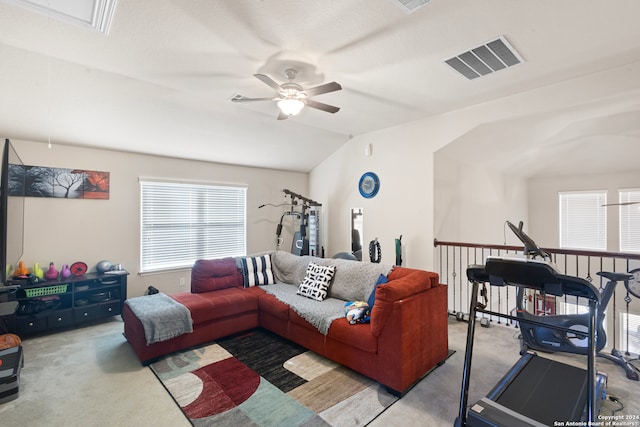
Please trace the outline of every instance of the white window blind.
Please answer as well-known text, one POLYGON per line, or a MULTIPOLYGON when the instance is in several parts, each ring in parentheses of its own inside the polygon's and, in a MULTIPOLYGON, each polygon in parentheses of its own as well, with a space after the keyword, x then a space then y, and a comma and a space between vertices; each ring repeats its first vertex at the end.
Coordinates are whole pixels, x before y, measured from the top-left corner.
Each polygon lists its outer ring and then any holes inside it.
POLYGON ((230 256, 241 256, 246 254, 246 187, 140 180, 141 192, 141 272, 145 272, 186 267, 191 267, 197 259, 206 259, 230 256))
POLYGON ((586 191, 582 192, 559 192, 560 236, 560 248, 573 249, 598 250, 607 251, 606 216, 606 207, 601 206, 606 203, 606 191, 586 191))
POLYGON ((624 312, 619 312, 620 320, 620 325, 622 325, 622 330, 619 336, 619 349, 627 349, 628 347, 630 353, 640 354, 640 315, 632 314, 628 314, 624 312))
POLYGON ((619 212, 620 236, 620 252, 640 252, 640 189, 633 190, 619 190, 619 200, 620 204, 638 202, 637 204, 619 205, 619 212))

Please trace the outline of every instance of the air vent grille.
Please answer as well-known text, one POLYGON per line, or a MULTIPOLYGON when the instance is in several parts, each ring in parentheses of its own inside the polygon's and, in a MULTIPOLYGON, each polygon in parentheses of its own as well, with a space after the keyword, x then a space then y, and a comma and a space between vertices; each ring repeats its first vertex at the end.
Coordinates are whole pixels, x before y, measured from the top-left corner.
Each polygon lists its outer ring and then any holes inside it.
POLYGON ((401 8, 405 13, 409 14, 413 12, 430 2, 430 0, 393 0, 391 1, 401 8))
POLYGON ((495 40, 443 61, 468 79, 474 79, 518 64, 524 62, 522 58, 504 37, 500 37, 495 40))

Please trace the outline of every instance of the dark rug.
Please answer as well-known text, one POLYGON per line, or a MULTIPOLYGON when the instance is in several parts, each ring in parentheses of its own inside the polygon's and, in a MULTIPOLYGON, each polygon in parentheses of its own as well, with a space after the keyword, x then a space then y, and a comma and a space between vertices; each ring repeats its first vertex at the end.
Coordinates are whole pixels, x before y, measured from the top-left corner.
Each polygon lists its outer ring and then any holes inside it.
POLYGON ((265 330, 258 329, 246 333, 222 339, 210 344, 171 355, 151 365, 152 370, 194 426, 275 426, 279 427, 294 426, 363 426, 369 423, 398 399, 386 391, 384 387, 365 377, 265 330))

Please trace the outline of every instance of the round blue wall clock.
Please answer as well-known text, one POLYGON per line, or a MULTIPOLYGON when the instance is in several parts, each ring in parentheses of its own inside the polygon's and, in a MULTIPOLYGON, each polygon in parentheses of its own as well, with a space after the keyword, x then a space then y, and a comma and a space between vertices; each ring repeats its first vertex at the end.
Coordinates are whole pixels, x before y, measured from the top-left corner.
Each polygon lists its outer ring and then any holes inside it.
POLYGON ((378 192, 380 187, 380 180, 378 176, 373 172, 365 172, 361 177, 359 181, 358 188, 361 195, 365 198, 371 198, 375 196, 378 192))

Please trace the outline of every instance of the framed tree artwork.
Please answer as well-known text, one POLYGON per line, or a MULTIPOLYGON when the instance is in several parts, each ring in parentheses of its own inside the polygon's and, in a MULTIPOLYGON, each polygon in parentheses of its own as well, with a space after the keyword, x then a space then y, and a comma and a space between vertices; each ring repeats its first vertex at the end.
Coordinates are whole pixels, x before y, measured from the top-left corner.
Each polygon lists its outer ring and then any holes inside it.
POLYGON ((79 169, 57 168, 38 166, 9 165, 10 183, 10 196, 63 198, 74 199, 109 199, 110 189, 110 176, 109 172, 83 170, 79 169))

